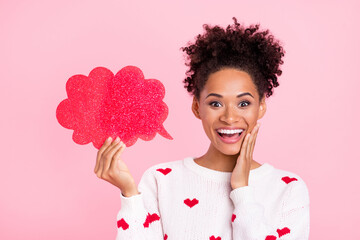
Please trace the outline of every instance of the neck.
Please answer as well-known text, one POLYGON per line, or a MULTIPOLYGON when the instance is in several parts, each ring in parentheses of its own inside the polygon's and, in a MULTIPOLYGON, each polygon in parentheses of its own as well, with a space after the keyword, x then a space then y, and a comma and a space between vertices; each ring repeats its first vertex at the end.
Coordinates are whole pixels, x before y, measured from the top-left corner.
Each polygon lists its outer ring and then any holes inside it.
POLYGON ((226 155, 216 149, 210 144, 208 151, 202 156, 194 160, 200 165, 208 168, 211 169, 224 172, 232 172, 236 164, 239 154, 233 155, 226 155))
MULTIPOLYGON (((210 144, 208 151, 202 156, 198 158, 195 158, 194 161, 198 164, 204 167, 214 170, 224 172, 232 172, 235 167, 238 158, 240 153, 233 155, 226 155, 214 148, 212 144, 210 144)), ((260 165, 260 164, 253 160, 252 159, 251 165, 251 169, 254 169, 262 165, 260 165)))

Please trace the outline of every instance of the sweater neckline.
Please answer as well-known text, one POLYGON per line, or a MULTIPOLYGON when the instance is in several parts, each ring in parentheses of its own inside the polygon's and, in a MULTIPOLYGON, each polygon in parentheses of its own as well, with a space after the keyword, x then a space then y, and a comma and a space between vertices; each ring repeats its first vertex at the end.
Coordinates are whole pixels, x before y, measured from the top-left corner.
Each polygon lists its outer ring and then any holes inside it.
MULTIPOLYGON (((186 157, 184 160, 184 164, 187 168, 191 170, 197 174, 207 178, 210 179, 221 182, 230 182, 231 178, 232 172, 224 172, 211 169, 199 165, 194 161, 194 157, 186 157)), ((261 166, 254 169, 250 170, 249 179, 249 183, 260 179, 265 175, 269 173, 274 167, 271 164, 267 163, 263 163, 261 166)))

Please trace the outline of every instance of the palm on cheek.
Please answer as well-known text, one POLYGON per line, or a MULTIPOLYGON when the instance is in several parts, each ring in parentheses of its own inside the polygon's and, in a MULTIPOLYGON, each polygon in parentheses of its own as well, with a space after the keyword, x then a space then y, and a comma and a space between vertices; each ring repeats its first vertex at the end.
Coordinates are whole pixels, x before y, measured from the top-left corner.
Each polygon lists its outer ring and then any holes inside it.
POLYGON ((242 144, 239 157, 238 156, 237 162, 231 176, 231 183, 232 189, 234 189, 245 186, 248 186, 248 182, 252 159, 253 157, 253 152, 256 140, 257 134, 260 126, 260 122, 253 128, 252 132, 247 134, 242 144))

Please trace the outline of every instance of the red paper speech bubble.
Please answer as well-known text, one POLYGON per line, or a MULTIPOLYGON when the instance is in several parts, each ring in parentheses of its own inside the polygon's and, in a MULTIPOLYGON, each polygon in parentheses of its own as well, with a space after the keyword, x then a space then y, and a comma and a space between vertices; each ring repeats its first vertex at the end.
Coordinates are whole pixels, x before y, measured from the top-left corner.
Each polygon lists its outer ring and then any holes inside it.
POLYGON ((72 138, 75 143, 82 145, 92 142, 94 146, 98 149, 102 146, 107 137, 111 136, 114 139, 118 136, 125 144, 128 147, 134 144, 138 138, 148 141, 153 139, 157 133, 168 139, 173 139, 165 129, 163 123, 168 115, 168 106, 162 101, 165 94, 165 89, 163 85, 159 80, 153 79, 144 79, 144 75, 138 67, 132 66, 126 66, 119 71, 115 76, 111 71, 103 67, 94 68, 90 73, 88 77, 84 75, 75 75, 69 78, 66 84, 66 89, 68 98, 63 100, 58 106, 56 110, 56 117, 61 126, 65 128, 74 130, 72 138))

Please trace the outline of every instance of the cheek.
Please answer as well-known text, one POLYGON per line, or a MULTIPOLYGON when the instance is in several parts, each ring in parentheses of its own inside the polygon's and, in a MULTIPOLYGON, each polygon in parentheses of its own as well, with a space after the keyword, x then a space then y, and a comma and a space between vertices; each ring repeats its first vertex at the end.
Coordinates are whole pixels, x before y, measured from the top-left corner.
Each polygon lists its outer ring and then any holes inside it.
POLYGON ((243 115, 246 121, 250 126, 255 125, 256 125, 256 124, 259 114, 257 109, 255 109, 250 111, 244 112, 244 114, 243 115))
POLYGON ((215 120, 217 115, 215 114, 218 114, 214 111, 210 111, 212 110, 205 108, 206 109, 202 108, 200 111, 200 114, 203 122, 210 122, 215 120))
POLYGON ((219 117, 213 112, 215 111, 203 111, 201 114, 202 126, 203 124, 204 130, 208 133, 210 133, 214 127, 214 125, 217 121, 217 117, 219 117))

